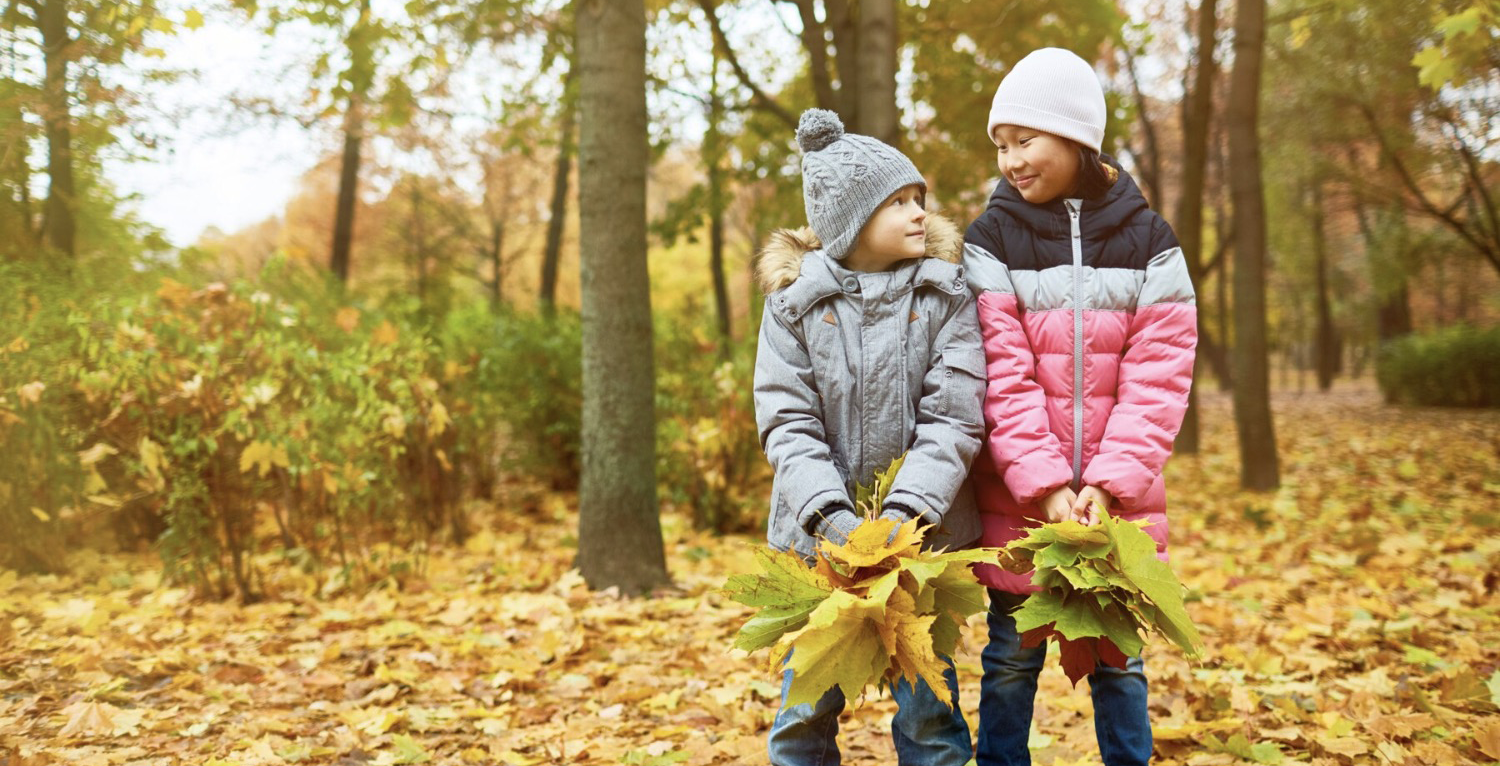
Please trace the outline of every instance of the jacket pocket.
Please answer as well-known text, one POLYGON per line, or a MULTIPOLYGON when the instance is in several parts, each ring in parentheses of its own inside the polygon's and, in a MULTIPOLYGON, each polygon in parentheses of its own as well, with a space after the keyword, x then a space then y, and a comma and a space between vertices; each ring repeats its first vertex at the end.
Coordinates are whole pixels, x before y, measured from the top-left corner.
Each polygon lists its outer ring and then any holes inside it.
POLYGON ((947 415, 950 411, 955 386, 953 379, 955 375, 966 375, 982 381, 986 378, 984 351, 977 349, 950 349, 942 351, 942 359, 945 370, 942 403, 942 414, 947 415))

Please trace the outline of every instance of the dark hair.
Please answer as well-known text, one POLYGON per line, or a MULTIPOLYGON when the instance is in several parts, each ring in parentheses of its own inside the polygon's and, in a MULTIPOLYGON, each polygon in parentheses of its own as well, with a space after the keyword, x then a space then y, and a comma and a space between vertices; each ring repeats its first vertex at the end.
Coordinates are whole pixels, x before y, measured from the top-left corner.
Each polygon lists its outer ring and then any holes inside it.
POLYGON ((1096 199, 1106 194, 1118 177, 1118 171, 1106 163, 1098 152, 1089 147, 1078 144, 1079 156, 1079 170, 1077 196, 1086 199, 1096 199))

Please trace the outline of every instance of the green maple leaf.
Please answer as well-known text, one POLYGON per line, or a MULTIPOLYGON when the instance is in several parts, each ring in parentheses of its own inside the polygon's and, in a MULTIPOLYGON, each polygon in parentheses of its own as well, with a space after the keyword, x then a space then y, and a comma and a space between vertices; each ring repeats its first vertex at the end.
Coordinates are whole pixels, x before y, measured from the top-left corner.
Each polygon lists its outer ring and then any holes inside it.
POLYGON ((1110 600, 1107 605, 1096 601, 1091 607, 1105 631, 1105 635, 1127 658, 1139 655, 1145 646, 1138 631, 1138 625, 1133 615, 1124 607, 1110 600))
POLYGON ((759 575, 736 575, 729 578, 721 591, 731 599, 748 606, 783 606, 802 601, 824 599, 833 587, 824 577, 793 554, 760 547, 756 552, 756 557, 764 573, 759 575))
POLYGON ((1156 558, 1156 542, 1134 523, 1115 523, 1111 528, 1116 544, 1120 571, 1157 608, 1159 619, 1155 625, 1168 638, 1178 644, 1189 657, 1197 657, 1201 649, 1201 638, 1186 611, 1183 599, 1183 588, 1167 564, 1156 558))
POLYGON ((1070 520, 1033 528, 1022 538, 1011 543, 1006 550, 1012 560, 1029 557, 1035 567, 1031 579, 1041 590, 1028 598, 1015 613, 1017 631, 1057 637, 1067 649, 1065 670, 1075 683, 1100 654, 1134 656, 1142 650, 1141 628, 1152 629, 1180 646, 1189 657, 1197 656, 1202 642, 1183 605, 1183 589, 1168 565, 1157 559, 1155 542, 1138 525, 1103 514, 1098 525, 1086 526, 1070 520))
POLYGON ((758 549, 756 554, 764 573, 756 575, 737 575, 729 578, 722 591, 729 598, 749 606, 764 607, 744 625, 736 636, 735 646, 748 652, 773 645, 784 635, 805 625, 809 615, 833 590, 831 583, 815 570, 808 567, 793 554, 766 549, 758 549))

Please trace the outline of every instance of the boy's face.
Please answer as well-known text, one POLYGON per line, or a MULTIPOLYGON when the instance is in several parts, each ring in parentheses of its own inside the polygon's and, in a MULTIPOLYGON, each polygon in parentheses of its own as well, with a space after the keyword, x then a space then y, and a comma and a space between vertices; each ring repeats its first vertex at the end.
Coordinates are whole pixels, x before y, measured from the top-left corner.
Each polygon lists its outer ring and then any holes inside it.
POLYGON ((993 138, 997 145, 997 165, 1002 175, 1021 195, 1028 203, 1041 204, 1075 194, 1079 183, 1080 167, 1079 151, 1072 142, 1054 135, 1034 129, 1008 125, 996 126, 993 138))
POLYGON ((903 260, 920 257, 925 253, 925 196, 920 186, 908 185, 889 196, 876 209, 864 226, 851 252, 845 259, 846 267, 858 271, 882 271, 903 260))

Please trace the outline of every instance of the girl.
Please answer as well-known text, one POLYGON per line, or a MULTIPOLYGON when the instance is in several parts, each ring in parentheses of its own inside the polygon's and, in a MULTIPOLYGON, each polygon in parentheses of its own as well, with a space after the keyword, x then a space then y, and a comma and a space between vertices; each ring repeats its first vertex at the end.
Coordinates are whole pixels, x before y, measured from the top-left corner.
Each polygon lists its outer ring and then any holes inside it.
MULTIPOLYGON (((973 476, 983 524, 982 545, 1003 546, 1037 524, 1072 518, 1094 524, 1094 502, 1125 519, 1144 521, 1165 560, 1167 531, 1162 471, 1186 408, 1196 346, 1196 307, 1185 261, 1170 227, 1150 209, 1133 180, 1100 151, 1106 120, 1105 96, 1091 66, 1072 52, 1053 48, 1035 51, 1016 64, 997 89, 987 125, 1002 177, 983 214, 966 231, 964 262, 978 305, 987 362, 986 439, 973 476)), ((977 755, 979 765, 1031 763, 1027 743, 1038 674, 1045 656, 1045 645, 1022 647, 1011 613, 1034 588, 1029 577, 985 566, 979 577, 990 589, 989 642, 984 650, 977 755)), ((1142 658, 1133 656, 1123 670, 1100 664, 1090 676, 1097 738, 1105 766, 1147 764, 1153 751, 1142 658)))

